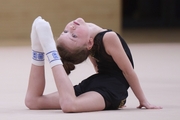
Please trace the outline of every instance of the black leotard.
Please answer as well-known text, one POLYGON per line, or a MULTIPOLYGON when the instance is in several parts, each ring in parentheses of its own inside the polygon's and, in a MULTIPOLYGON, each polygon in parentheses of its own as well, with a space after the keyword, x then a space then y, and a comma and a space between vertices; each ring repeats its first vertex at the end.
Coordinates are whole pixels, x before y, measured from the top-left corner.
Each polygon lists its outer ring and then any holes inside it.
MULTIPOLYGON (((88 78, 84 80, 78 85, 74 86, 76 95, 79 96, 79 95, 89 91, 95 91, 101 94, 103 97, 105 101, 105 109, 116 109, 120 106, 124 105, 125 103, 125 101, 128 95, 128 93, 127 91, 129 87, 129 85, 121 70, 114 61, 111 56, 106 53, 103 42, 103 37, 107 32, 111 32, 113 30, 107 30, 97 34, 94 39, 94 44, 92 50, 92 55, 96 60, 98 67, 98 73, 93 75, 88 78)), ((133 67, 134 67, 132 56, 130 50, 128 46, 121 36, 118 34, 117 34, 127 55, 133 67)))

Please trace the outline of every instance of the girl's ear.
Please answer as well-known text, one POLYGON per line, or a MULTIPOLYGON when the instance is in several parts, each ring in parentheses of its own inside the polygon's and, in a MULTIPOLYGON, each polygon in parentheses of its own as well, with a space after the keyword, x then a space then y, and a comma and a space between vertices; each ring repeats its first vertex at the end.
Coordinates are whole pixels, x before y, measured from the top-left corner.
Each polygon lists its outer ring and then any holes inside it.
POLYGON ((93 38, 91 38, 88 40, 87 49, 90 50, 93 46, 94 42, 93 38))

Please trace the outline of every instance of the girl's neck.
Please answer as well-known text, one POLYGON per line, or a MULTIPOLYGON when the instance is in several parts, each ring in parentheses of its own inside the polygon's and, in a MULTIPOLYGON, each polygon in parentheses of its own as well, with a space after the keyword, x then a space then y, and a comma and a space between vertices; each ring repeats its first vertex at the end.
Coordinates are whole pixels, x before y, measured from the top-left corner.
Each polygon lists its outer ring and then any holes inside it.
POLYGON ((91 23, 87 23, 88 27, 89 25, 90 37, 94 39, 94 38, 98 33, 106 30, 107 29, 104 29, 100 27, 95 24, 91 23))

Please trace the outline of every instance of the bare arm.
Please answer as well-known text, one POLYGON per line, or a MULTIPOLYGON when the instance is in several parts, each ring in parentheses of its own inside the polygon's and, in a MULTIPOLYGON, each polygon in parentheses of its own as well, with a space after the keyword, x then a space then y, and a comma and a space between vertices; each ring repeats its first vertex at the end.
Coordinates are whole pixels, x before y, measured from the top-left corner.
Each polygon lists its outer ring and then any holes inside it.
POLYGON ((140 105, 139 108, 144 107, 148 109, 159 108, 161 108, 160 107, 152 105, 148 102, 145 96, 141 87, 137 76, 126 54, 118 37, 115 32, 110 32, 106 34, 105 35, 103 40, 106 51, 109 55, 111 55, 114 60, 118 66, 122 71, 130 86, 135 95, 139 101, 140 105), (110 38, 111 40, 111 41, 109 40, 110 38))

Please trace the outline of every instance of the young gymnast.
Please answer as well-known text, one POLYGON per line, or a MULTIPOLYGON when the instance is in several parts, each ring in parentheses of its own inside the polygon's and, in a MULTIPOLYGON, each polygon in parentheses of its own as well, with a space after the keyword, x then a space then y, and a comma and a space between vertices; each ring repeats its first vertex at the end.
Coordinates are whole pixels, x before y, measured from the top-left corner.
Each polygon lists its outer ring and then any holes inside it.
POLYGON ((82 18, 78 18, 75 20, 67 24, 64 30, 55 43, 51 29, 51 27, 49 23, 40 17, 37 17, 34 21, 32 25, 31 37, 32 49, 32 64, 30 74, 28 87, 26 96, 25 101, 26 106, 30 109, 60 109, 64 112, 82 112, 106 110, 114 110, 122 107, 125 105, 128 94, 128 88, 130 87, 139 101, 138 109, 144 107, 147 109, 161 109, 161 107, 150 104, 146 98, 141 87, 137 76, 133 68, 134 67, 132 58, 131 53, 126 43, 120 35, 112 31, 113 30, 104 29, 92 23, 85 22, 82 18), (88 58, 89 57, 97 73, 91 76, 84 80, 80 84, 73 86, 67 75, 71 73, 69 72, 74 69, 74 64, 78 64, 82 62, 88 58), (45 86, 44 59, 45 54, 47 56, 49 63, 51 67, 57 89, 57 92, 45 95, 43 93, 45 86))

